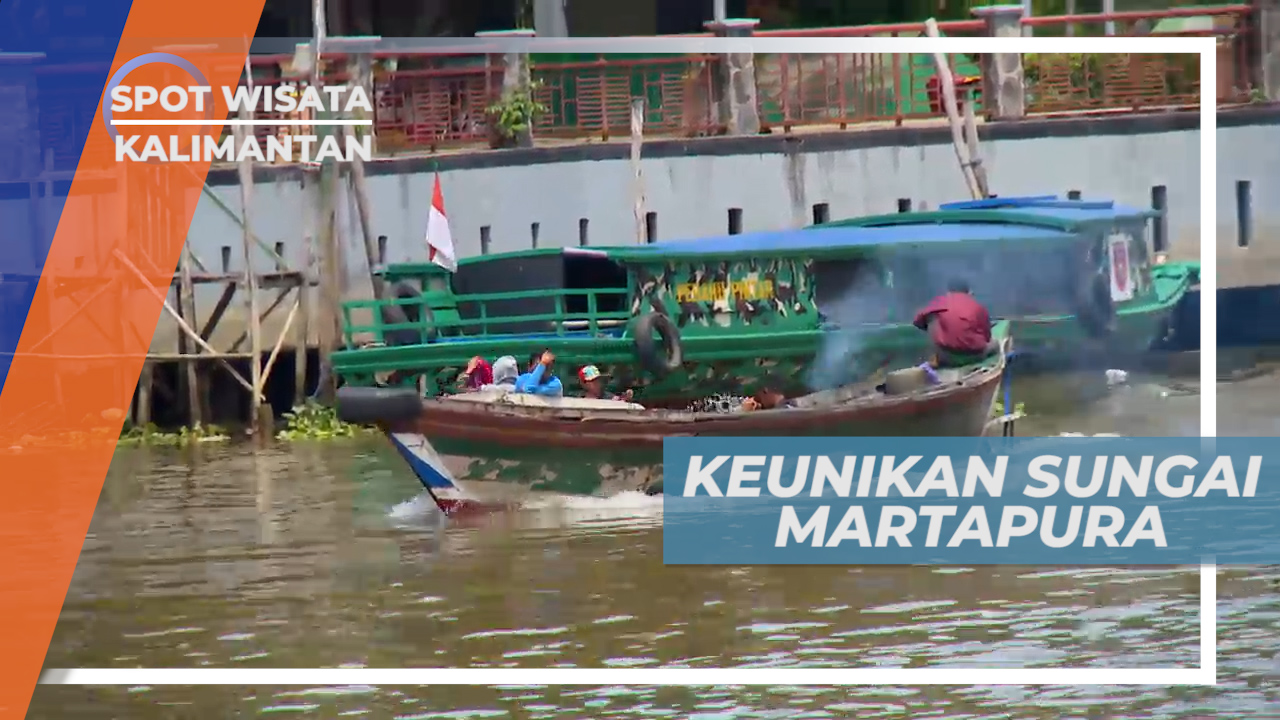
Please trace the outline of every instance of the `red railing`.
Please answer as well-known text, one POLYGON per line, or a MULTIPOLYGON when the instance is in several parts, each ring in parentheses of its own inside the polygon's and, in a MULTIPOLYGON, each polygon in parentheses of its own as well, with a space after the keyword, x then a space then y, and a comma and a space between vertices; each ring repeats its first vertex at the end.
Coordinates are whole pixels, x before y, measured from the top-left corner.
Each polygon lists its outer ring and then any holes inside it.
MULTIPOLYGON (((534 61, 535 99, 546 110, 535 126, 536 137, 565 139, 610 138, 628 135, 632 97, 645 98, 645 135, 696 136, 721 132, 715 101, 720 57, 712 55, 665 56, 642 59, 599 57, 563 62, 534 61)), ((893 122, 938 115, 936 76, 931 57, 878 54, 759 54, 754 57, 758 105, 764 126, 786 130, 807 125, 845 126, 862 123, 893 122)), ((485 142, 489 137, 487 109, 501 94, 501 69, 482 56, 395 56, 399 64, 394 71, 375 71, 375 121, 380 151, 423 150, 485 142)), ((1199 102, 1199 58, 1185 55, 1073 55, 1024 55, 1029 114, 1051 114, 1197 106, 1199 102)), ((1254 85, 1247 53, 1249 6, 1231 6, 1033 18, 1023 21, 1038 35, 1101 35, 1109 22, 1117 35, 1207 35, 1220 38, 1218 97, 1221 104, 1251 101, 1254 85)), ((827 37, 916 36, 923 33, 923 23, 759 32, 763 37, 827 37)), ((256 82, 278 83, 280 64, 292 58, 254 58, 256 82)), ((980 20, 939 23, 946 36, 982 35, 986 25, 980 20)), ((961 76, 980 74, 975 58, 952 57, 952 66, 961 76)), ((337 73, 325 76, 328 83, 346 79, 337 73)))
MULTIPOLYGON (((1037 55, 1023 56, 1029 113, 1055 113, 1159 107, 1191 107, 1200 105, 1200 65, 1198 56, 1172 55, 1037 55)), ((1031 18, 1022 21, 1025 27, 1033 28, 1036 34, 1089 36, 1103 34, 1110 23, 1116 35, 1205 36, 1218 38, 1216 97, 1221 105, 1250 101, 1254 84, 1248 56, 1248 20, 1253 8, 1245 5, 1194 8, 1178 8, 1155 12, 1127 12, 1031 18), (1174 27, 1160 28, 1162 21, 1167 21, 1174 27)))

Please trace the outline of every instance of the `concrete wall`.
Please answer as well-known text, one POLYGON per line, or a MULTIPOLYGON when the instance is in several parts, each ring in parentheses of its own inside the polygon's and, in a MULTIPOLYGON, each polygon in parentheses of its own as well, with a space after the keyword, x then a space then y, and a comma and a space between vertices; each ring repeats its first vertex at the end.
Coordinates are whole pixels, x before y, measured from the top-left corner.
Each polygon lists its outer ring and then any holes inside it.
MULTIPOLYGON (((947 131, 935 125, 790 135, 652 142, 642 163, 647 209, 657 214, 658 239, 689 238, 726 233, 728 208, 742 208, 745 231, 799 226, 811 222, 813 204, 827 203, 833 218, 894 211, 898 197, 933 206, 966 196, 947 131)), ((473 153, 381 161, 370 166, 375 233, 389 236, 388 261, 425 260, 423 237, 434 172, 439 170, 455 242, 463 256, 479 254, 482 225, 490 227, 492 253, 531 247, 531 225, 538 222, 540 247, 578 245, 580 219, 587 219, 590 245, 622 244, 636 242, 632 205, 632 171, 624 143, 473 153)), ((1083 190, 1084 195, 1147 207, 1153 185, 1167 186, 1170 238, 1174 257, 1199 258, 1200 188, 1200 134, 1195 113, 1025 122, 984 127, 983 153, 994 192, 1007 196, 1083 190)), ((1280 111, 1256 109, 1219 113, 1217 206, 1221 286, 1280 283, 1280 142, 1276 141, 1280 111), (1235 182, 1249 179, 1253 186, 1254 240, 1250 249, 1236 247, 1235 182)), ((269 244, 282 243, 291 262, 304 262, 309 229, 300 173, 290 167, 261 171, 254 201, 253 230, 269 244)), ((222 247, 231 247, 230 271, 242 270, 240 230, 232 218, 204 197, 195 212, 188 241, 211 272, 220 268, 222 247)), ((367 296, 369 291, 361 240, 349 199, 343 201, 340 213, 348 265, 348 295, 367 296)), ((234 170, 219 170, 210 175, 214 191, 237 212, 240 205, 234 170)), ((219 348, 243 329, 238 302, 214 342, 219 348)), ((176 329, 163 317, 153 347, 170 351, 176 329)), ((201 314, 209 313, 220 291, 208 286, 196 297, 201 314)), ((269 334, 284 321, 287 305, 266 326, 269 334)))

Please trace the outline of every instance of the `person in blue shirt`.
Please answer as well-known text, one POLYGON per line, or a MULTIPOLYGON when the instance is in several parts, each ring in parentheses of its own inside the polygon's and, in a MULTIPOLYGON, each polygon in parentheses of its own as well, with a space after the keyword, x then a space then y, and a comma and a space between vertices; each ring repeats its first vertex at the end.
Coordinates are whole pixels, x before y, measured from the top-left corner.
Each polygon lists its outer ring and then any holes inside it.
POLYGON ((519 376, 516 381, 515 390, 519 393, 553 397, 563 397, 563 390, 561 382, 554 374, 552 369, 555 358, 551 351, 545 351, 531 354, 528 372, 519 376))

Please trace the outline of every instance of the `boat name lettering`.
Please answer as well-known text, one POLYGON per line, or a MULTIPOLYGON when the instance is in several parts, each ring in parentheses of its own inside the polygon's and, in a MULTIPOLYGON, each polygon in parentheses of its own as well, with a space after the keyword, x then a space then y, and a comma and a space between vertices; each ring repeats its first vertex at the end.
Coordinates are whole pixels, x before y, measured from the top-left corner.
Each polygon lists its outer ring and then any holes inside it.
POLYGON ((775 293, 773 281, 769 280, 740 280, 742 281, 722 282, 685 283, 676 286, 677 302, 713 302, 723 300, 731 294, 733 298, 747 300, 772 299, 775 293))

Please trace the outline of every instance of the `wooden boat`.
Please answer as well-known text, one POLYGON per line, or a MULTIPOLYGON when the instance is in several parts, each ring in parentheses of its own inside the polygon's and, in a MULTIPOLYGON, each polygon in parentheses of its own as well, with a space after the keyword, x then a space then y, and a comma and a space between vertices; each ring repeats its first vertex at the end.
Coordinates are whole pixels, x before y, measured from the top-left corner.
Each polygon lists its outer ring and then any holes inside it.
POLYGON ((393 265, 383 273, 395 292, 392 299, 347 302, 343 307, 345 348, 332 354, 333 369, 348 385, 417 384, 429 395, 457 392, 457 376, 472 357, 526 356, 550 348, 567 378, 583 365, 593 364, 647 407, 675 407, 714 392, 751 392, 766 374, 789 378, 791 397, 852 382, 887 367, 909 367, 928 356, 927 340, 912 324, 915 312, 957 277, 965 279, 993 316, 1011 320, 1019 348, 1071 359, 1090 348, 1142 350, 1161 335, 1175 305, 1193 283, 1191 270, 1180 265, 1153 269, 1144 229, 1153 213, 1108 203, 1029 198, 954 205, 940 211, 849 220, 822 227, 620 247, 550 248, 464 259, 453 275, 433 264, 393 265), (832 343, 855 346, 856 360, 831 368, 832 343))
MULTIPOLYGON (((793 400, 793 407, 751 412, 707 413, 648 408, 629 402, 575 398, 546 398, 496 389, 424 399, 412 388, 343 387, 337 394, 336 413, 346 422, 378 426, 432 495, 457 490, 459 481, 490 477, 483 469, 450 470, 444 458, 473 458, 499 462, 514 470, 496 478, 530 485, 536 489, 590 494, 611 483, 611 476, 626 475, 635 479, 631 484, 612 482, 612 490, 643 490, 661 477, 663 439, 678 436, 980 436, 988 429, 1007 358, 1003 351, 973 366, 940 370, 938 385, 925 384, 917 367, 890 373, 882 384, 870 381, 810 394, 793 400)), ((994 330, 1006 348, 1005 323, 994 330)))

